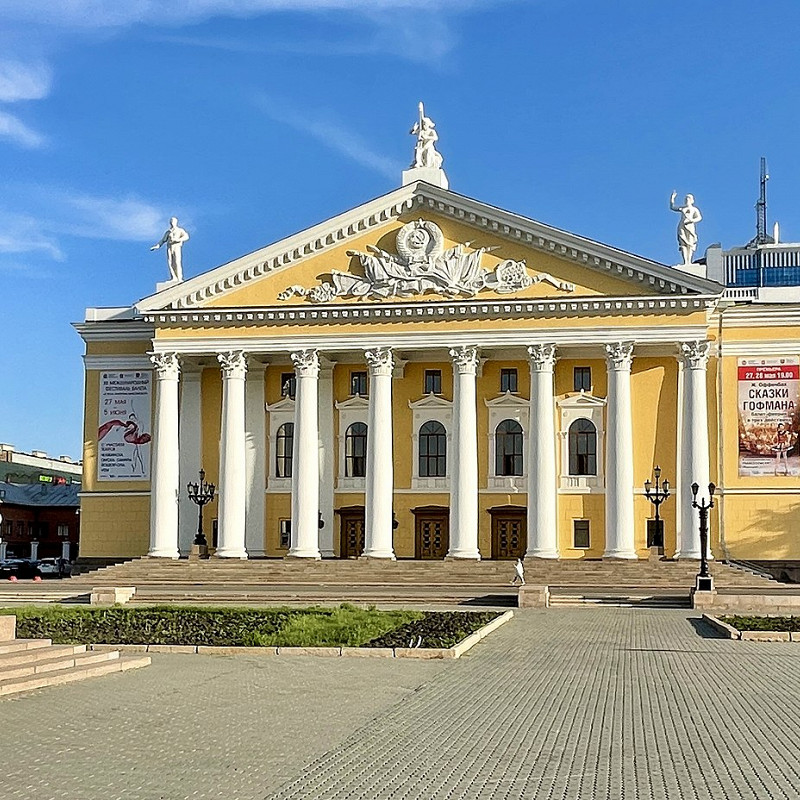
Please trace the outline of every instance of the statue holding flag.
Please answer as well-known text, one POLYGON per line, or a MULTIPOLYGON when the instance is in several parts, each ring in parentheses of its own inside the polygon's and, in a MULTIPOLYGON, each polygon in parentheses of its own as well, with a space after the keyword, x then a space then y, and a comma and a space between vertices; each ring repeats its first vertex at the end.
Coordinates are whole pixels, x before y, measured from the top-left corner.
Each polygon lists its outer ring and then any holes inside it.
POLYGON ((435 146, 438 138, 434 122, 424 115, 423 103, 419 102, 419 117, 409 133, 417 137, 414 154, 414 159, 411 168, 428 168, 441 169, 443 160, 441 154, 437 151, 435 146))

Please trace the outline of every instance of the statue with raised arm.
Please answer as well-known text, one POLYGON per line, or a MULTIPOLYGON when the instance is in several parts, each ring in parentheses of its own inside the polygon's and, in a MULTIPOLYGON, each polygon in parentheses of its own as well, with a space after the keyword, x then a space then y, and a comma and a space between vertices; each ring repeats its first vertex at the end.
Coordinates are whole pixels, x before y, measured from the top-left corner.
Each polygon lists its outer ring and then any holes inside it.
POLYGON ((178 221, 176 217, 170 218, 170 226, 164 234, 159 242, 154 245, 150 249, 151 251, 159 249, 165 244, 167 247, 167 263, 171 279, 177 281, 183 281, 182 268, 182 247, 184 243, 189 240, 189 233, 178 225, 178 221))
POLYGON ((423 103, 419 102, 419 117, 409 133, 417 137, 412 168, 430 168, 441 169, 443 161, 441 154, 437 151, 435 146, 438 138, 434 122, 424 115, 423 103))
POLYGON ((670 201, 670 209, 681 214, 677 229, 678 247, 683 259, 683 265, 691 265, 692 257, 697 248, 698 237, 695 225, 703 219, 699 210, 694 204, 694 198, 692 194, 686 194, 684 205, 678 206, 674 203, 678 193, 673 190, 670 201))

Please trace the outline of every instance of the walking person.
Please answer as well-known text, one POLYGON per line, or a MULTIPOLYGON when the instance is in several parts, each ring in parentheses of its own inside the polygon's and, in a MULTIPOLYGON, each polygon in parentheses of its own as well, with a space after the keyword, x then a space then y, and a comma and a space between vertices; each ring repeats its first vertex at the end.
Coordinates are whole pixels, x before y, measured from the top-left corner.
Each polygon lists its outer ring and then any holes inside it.
POLYGON ((518 581, 520 585, 525 585, 524 572, 524 566, 522 558, 518 558, 514 566, 515 573, 514 577, 511 582, 511 585, 516 585, 518 581))

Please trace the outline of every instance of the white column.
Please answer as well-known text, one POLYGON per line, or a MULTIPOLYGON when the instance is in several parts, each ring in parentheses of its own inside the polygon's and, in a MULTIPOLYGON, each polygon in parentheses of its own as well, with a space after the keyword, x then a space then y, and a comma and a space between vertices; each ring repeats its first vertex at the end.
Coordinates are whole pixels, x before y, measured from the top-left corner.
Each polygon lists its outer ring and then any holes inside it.
POLYGON ((179 438, 179 525, 178 546, 181 554, 189 553, 197 531, 198 519, 198 510, 196 504, 191 501, 186 490, 187 483, 197 481, 199 471, 202 467, 201 394, 201 371, 187 372, 185 366, 182 372, 180 399, 179 438))
POLYGON ((607 361, 608 389, 606 440, 606 545, 604 557, 609 558, 636 559, 634 531, 634 507, 633 442, 630 379, 634 345, 630 342, 620 342, 605 346, 607 361))
POLYGON ((62 550, 61 555, 62 559, 69 561, 71 553, 70 552, 70 541, 62 541, 62 550))
POLYGON ((0 560, 5 560, 7 552, 7 542, 3 541, 0 541, 0 560))
POLYGON ((39 541, 31 541, 31 548, 30 559, 33 561, 37 560, 38 556, 39 541))
POLYGON ((318 390, 319 362, 317 350, 304 350, 290 354, 295 367, 296 384, 292 477, 291 524, 291 545, 287 555, 291 557, 320 559, 321 555, 319 548, 319 477, 318 390))
POLYGON ((171 352, 151 354, 151 360, 155 366, 156 388, 156 406, 154 432, 154 444, 151 477, 150 546, 148 553, 150 557, 178 558, 179 429, 178 383, 180 370, 177 355, 171 352))
POLYGON ((249 557, 263 557, 265 553, 265 500, 266 478, 266 420, 264 380, 265 364, 251 361, 248 366, 245 391, 245 424, 246 492, 245 545, 249 557))
POLYGON ((528 543, 526 557, 549 558, 559 558, 557 510, 556 445, 555 431, 553 375, 556 356, 554 343, 528 347, 530 362, 530 414, 528 430, 527 474, 528 478, 528 543))
POLYGON ((701 487, 698 496, 707 497, 710 477, 706 371, 709 355, 709 342, 705 341, 683 342, 680 347, 683 364, 680 373, 682 377, 682 396, 683 406, 680 449, 680 482, 682 501, 678 512, 680 516, 676 558, 699 559, 701 555, 698 511, 691 506, 691 484, 695 482, 701 487))
POLYGON ((365 353, 370 375, 368 421, 365 514, 365 547, 363 556, 369 558, 394 559, 393 542, 393 438, 392 415, 392 376, 394 364, 391 348, 377 348, 365 353))
POLYGON ((323 527, 319 529, 319 546, 322 558, 334 558, 334 536, 336 528, 334 493, 335 484, 334 419, 333 370, 334 362, 325 359, 321 363, 318 387, 319 395, 319 412, 320 496, 319 503, 323 527))
POLYGON ((245 406, 245 382, 247 367, 245 355, 242 351, 231 351, 217 355, 222 368, 223 389, 220 443, 219 510, 217 557, 246 559, 245 538, 246 497, 245 406))
POLYGON ((478 471, 476 377, 478 361, 477 348, 467 346, 450 350, 454 374, 454 380, 451 491, 448 558, 480 559, 478 544, 478 471))

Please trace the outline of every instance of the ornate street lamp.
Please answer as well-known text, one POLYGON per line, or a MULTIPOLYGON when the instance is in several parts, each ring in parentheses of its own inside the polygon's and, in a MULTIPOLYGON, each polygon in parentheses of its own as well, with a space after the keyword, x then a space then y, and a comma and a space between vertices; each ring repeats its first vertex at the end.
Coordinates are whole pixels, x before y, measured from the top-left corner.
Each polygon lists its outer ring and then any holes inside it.
POLYGON ((198 507, 198 529, 193 544, 201 546, 207 546, 207 542, 203 530, 203 515, 202 517, 203 506, 212 501, 215 495, 215 485, 205 481, 205 472, 202 468, 199 472, 200 482, 189 482, 187 485, 187 492, 189 497, 198 507))
POLYGON ((655 527, 656 533, 654 537, 648 537, 648 547, 653 546, 663 547, 663 531, 662 526, 663 522, 660 517, 659 510, 660 505, 670 496, 669 485, 669 481, 665 479, 662 484, 660 481, 661 471, 660 466, 655 466, 654 471, 655 483, 654 487, 650 480, 646 480, 644 484, 646 498, 655 506, 655 527))
POLYGON ((707 552, 708 546, 708 512, 714 505, 713 497, 716 487, 712 482, 708 484, 708 503, 703 497, 698 504, 697 497, 700 486, 696 482, 691 485, 693 499, 691 507, 699 509, 699 518, 700 524, 699 528, 701 553, 700 562, 700 571, 696 577, 696 591, 713 591, 713 579, 708 570, 707 552))

